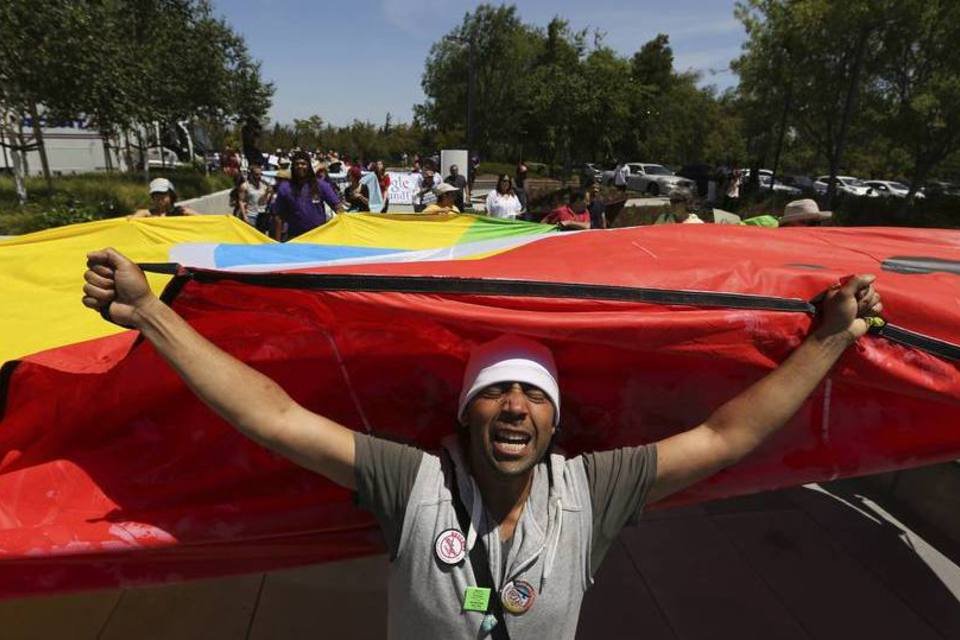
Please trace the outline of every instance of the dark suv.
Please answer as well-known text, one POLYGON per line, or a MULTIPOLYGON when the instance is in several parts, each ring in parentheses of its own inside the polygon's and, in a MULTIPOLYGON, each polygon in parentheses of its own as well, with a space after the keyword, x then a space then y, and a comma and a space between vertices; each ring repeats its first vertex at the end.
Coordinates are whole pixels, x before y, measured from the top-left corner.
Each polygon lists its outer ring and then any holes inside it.
POLYGON ((698 195, 702 197, 706 196, 708 192, 708 182, 714 178, 715 170, 711 165, 705 164, 693 164, 683 166, 676 174, 692 180, 696 183, 698 195))

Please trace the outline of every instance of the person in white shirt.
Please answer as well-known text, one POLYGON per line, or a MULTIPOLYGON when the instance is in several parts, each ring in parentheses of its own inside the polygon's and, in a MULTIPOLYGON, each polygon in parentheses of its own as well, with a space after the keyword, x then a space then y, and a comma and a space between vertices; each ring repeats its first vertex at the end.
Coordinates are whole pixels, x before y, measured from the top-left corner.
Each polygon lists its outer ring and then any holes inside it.
POLYGON ((238 199, 239 208, 243 219, 252 226, 256 227, 260 212, 265 209, 272 188, 263 178, 261 164, 251 163, 247 179, 241 184, 238 199))
POLYGON ((739 199, 742 180, 742 172, 738 169, 734 169, 730 175, 725 194, 728 199, 732 199, 734 200, 739 199))
POLYGON ((502 174, 499 178, 496 188, 489 193, 486 200, 486 214, 492 217, 508 219, 516 219, 519 214, 523 211, 523 207, 519 199, 514 190, 511 178, 506 174, 502 174))
POLYGON ((614 185, 621 191, 625 191, 627 187, 629 177, 631 172, 628 164, 624 163, 618 163, 614 173, 614 185))

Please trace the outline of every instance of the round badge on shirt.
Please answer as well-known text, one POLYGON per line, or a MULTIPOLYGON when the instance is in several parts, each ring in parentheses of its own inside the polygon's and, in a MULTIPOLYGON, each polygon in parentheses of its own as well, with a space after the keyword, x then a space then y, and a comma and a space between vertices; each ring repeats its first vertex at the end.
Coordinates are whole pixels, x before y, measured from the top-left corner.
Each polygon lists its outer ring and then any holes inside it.
POLYGON ((521 615, 525 613, 532 607, 537 595, 537 591, 528 582, 521 580, 512 581, 505 585, 501 591, 501 602, 504 609, 509 612, 516 615, 521 615))
POLYGON ((456 529, 446 529, 437 536, 435 543, 435 553, 438 559, 443 563, 447 565, 457 565, 466 557, 466 540, 462 533, 456 529))

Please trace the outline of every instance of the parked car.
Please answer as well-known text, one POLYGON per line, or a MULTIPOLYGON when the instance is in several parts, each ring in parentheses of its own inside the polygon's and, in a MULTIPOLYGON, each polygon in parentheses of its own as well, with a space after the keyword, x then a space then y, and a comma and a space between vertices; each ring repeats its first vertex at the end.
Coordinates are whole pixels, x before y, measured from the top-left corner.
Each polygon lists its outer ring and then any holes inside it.
POLYGON ((588 180, 602 181, 603 171, 597 163, 582 163, 579 174, 581 178, 581 184, 585 184, 588 180))
POLYGON ((601 166, 601 171, 600 180, 601 184, 608 185, 613 185, 614 174, 616 169, 616 164, 609 163, 601 166))
POLYGON ((708 192, 708 182, 715 179, 715 170, 711 165, 705 164, 693 164, 684 166, 676 173, 680 176, 692 180, 696 183, 697 191, 700 196, 707 196, 708 192))
POLYGON ((798 197, 802 195, 803 191, 799 188, 785 184, 779 180, 774 180, 772 176, 760 174, 760 190, 771 190, 775 193, 793 197, 798 197))
MULTIPOLYGON (((859 197, 879 197, 878 192, 863 181, 857 178, 850 176, 837 176, 836 179, 838 183, 837 190, 838 194, 849 195, 859 197)), ((819 195, 823 195, 827 193, 828 187, 829 176, 819 176, 813 184, 814 191, 819 195)))
MULTIPOLYGON (((876 190, 880 196, 902 198, 906 198, 909 192, 909 187, 901 182, 893 181, 873 180, 869 180, 864 183, 876 190)), ((926 197, 921 189, 914 194, 914 199, 923 199, 926 197)))
POLYGON ((928 181, 923 192, 932 195, 954 197, 960 197, 960 187, 953 183, 947 181, 937 180, 928 181))
POLYGON ((549 167, 546 163, 536 162, 530 161, 525 163, 528 168, 529 173, 540 176, 549 176, 549 167))
POLYGON ((628 165, 630 169, 630 173, 627 183, 628 189, 645 193, 652 196, 668 196, 679 191, 685 191, 691 194, 696 193, 696 183, 692 180, 677 175, 662 165, 650 163, 641 163, 629 162, 628 165))
MULTIPOLYGON (((760 190, 772 190, 774 193, 798 197, 802 195, 803 191, 801 188, 791 185, 786 184, 779 179, 774 180, 772 169, 758 169, 759 181, 759 186, 760 190)), ((745 185, 750 178, 751 172, 750 168, 741 169, 742 180, 745 185)))
MULTIPOLYGON (((748 180, 752 172, 750 168, 740 168, 742 178, 744 181, 748 180)), ((773 171, 769 169, 764 169, 762 168, 758 170, 758 174, 762 177, 764 176, 771 177, 773 176, 773 171)))
POLYGON ((182 162, 177 154, 174 150, 167 147, 151 147, 147 149, 147 155, 148 163, 150 168, 177 168, 189 166, 187 163, 182 162))
POLYGON ((813 191, 814 189, 813 185, 814 181, 812 177, 800 175, 787 175, 781 177, 784 184, 800 189, 802 191, 813 191))

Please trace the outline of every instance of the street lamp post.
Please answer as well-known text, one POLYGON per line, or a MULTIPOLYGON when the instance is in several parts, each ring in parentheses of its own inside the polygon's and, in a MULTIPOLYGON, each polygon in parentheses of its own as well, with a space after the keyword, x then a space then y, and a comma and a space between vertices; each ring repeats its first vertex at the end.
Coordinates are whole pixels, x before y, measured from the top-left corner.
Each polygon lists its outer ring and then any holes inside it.
POLYGON ((476 63, 475 36, 472 34, 466 37, 462 36, 448 36, 448 39, 462 45, 466 45, 468 49, 468 84, 466 118, 466 133, 468 158, 467 162, 468 180, 473 178, 472 158, 475 147, 475 110, 476 88, 476 63))
POLYGON ((467 109, 467 135, 468 157, 468 172, 472 173, 472 161, 475 144, 475 114, 476 84, 475 53, 475 41, 473 37, 470 37, 468 43, 468 86, 467 109))

